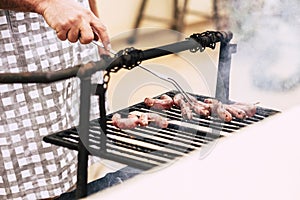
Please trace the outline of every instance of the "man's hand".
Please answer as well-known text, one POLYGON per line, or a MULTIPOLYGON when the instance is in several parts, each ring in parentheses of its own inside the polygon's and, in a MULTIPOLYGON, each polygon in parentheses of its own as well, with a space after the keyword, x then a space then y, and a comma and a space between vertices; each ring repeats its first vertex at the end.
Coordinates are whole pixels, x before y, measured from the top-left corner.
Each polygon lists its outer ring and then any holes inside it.
POLYGON ((44 1, 40 1, 36 11, 41 14, 49 25, 51 27, 55 30, 59 39, 64 40, 68 39, 71 42, 75 42, 79 40, 82 44, 86 44, 91 42, 95 37, 95 35, 99 36, 101 41, 104 45, 107 50, 110 43, 106 28, 100 20, 90 10, 83 7, 77 2, 73 0, 48 0, 44 1))

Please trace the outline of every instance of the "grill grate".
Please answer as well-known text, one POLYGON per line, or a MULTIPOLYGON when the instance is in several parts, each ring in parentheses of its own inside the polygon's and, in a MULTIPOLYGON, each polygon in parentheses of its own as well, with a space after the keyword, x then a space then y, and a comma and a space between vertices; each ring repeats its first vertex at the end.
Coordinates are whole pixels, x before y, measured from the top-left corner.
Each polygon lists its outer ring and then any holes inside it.
MULTIPOLYGON (((181 116, 180 110, 174 106, 169 110, 155 110, 151 109, 142 102, 116 112, 125 117, 131 112, 135 111, 144 112, 153 112, 168 118, 169 122, 169 126, 163 129, 155 126, 150 123, 148 127, 141 127, 139 126, 134 129, 125 130, 121 130, 108 123, 114 113, 107 115, 106 151, 101 151, 101 136, 103 136, 100 126, 99 119, 91 120, 90 124, 87 148, 91 154, 104 158, 143 169, 148 169, 157 166, 167 164, 182 156, 189 153, 194 150, 198 149, 218 138, 232 135, 242 128, 262 120, 279 112, 274 110, 260 107, 258 107, 255 116, 242 120, 234 118, 231 122, 221 122, 219 119, 212 117, 207 118, 194 114, 193 120, 185 121, 181 116)), ((75 127, 44 137, 44 141, 66 147, 74 150, 78 150, 79 135, 76 127, 75 127)), ((206 96, 191 94, 202 102, 205 98, 211 98, 206 96)), ((169 90, 166 94, 172 97, 178 92, 169 90)))

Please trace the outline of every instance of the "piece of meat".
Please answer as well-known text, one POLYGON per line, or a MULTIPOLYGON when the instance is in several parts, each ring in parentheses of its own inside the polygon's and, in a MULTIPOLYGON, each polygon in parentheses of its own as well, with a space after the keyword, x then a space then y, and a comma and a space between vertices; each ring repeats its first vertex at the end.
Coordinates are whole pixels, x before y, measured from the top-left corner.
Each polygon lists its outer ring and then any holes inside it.
POLYGON ((209 99, 204 99, 204 103, 211 104, 217 104, 219 101, 217 99, 207 98, 209 99))
POLYGON ((219 101, 215 99, 205 99, 204 102, 210 105, 210 109, 212 116, 216 116, 222 120, 226 122, 230 122, 232 119, 232 114, 226 110, 225 106, 219 101))
POLYGON ((180 107, 180 104, 184 102, 184 98, 182 94, 180 93, 176 94, 173 98, 173 101, 176 106, 179 107, 180 107))
POLYGON ((171 104, 173 104, 173 99, 169 96, 170 95, 165 94, 161 95, 160 99, 164 100, 170 103, 171 104))
POLYGON ((148 98, 148 97, 144 99, 144 102, 146 105, 155 109, 163 110, 166 109, 166 110, 171 108, 173 105, 173 99, 169 96, 165 94, 161 95, 160 99, 158 99, 148 98))
POLYGON ((189 120, 193 118, 193 114, 192 112, 191 105, 189 103, 185 102, 184 98, 182 94, 179 93, 175 95, 173 99, 174 104, 181 109, 181 113, 183 118, 185 119, 189 119, 189 120))
POLYGON ((237 103, 231 104, 230 105, 236 108, 238 108, 245 111, 245 112, 247 116, 248 117, 252 117, 256 114, 257 106, 254 104, 250 104, 238 102, 237 103))
POLYGON ((190 95, 189 96, 189 97, 192 101, 193 103, 204 108, 209 110, 210 108, 209 104, 201 101, 198 101, 194 96, 190 95))
POLYGON ((193 109, 195 113, 196 113, 201 116, 208 117, 210 114, 210 109, 206 109, 208 108, 202 106, 198 104, 196 104, 192 106, 193 109))
POLYGON ((130 114, 128 117, 129 118, 121 118, 121 115, 117 113, 112 116, 112 124, 118 128, 123 129, 134 129, 139 123, 139 118, 135 115, 130 114))
POLYGON ((161 116, 161 115, 154 113, 147 113, 148 117, 149 120, 154 121, 155 125, 156 125, 161 128, 167 128, 168 126, 168 122, 167 118, 161 116))
POLYGON ((185 102, 184 102, 180 104, 181 111, 182 117, 185 119, 189 119, 190 121, 193 117, 193 115, 191 107, 189 103, 185 102))
POLYGON ((208 104, 197 100, 194 96, 190 95, 189 96, 189 97, 193 104, 191 106, 195 113, 199 114, 197 115, 208 117, 210 114, 210 105, 208 104))
POLYGON ((232 120, 232 116, 230 112, 229 112, 225 109, 223 104, 220 102, 219 102, 216 107, 216 112, 219 118, 224 121, 226 122, 230 122, 232 120))
MULTIPOLYGON (((255 115, 257 107, 255 104, 251 104, 239 102, 235 102, 237 103, 229 104, 223 104, 223 106, 230 114, 239 119, 244 119, 247 117, 252 117, 255 115)), ((205 99, 204 102, 210 104, 212 110, 216 111, 216 109, 215 105, 217 105, 219 101, 215 99, 211 99, 205 99)))
POLYGON ((237 107, 227 104, 223 104, 225 109, 229 112, 235 117, 239 119, 245 119, 247 116, 246 112, 243 110, 237 107))
POLYGON ((139 125, 142 126, 148 126, 149 121, 148 120, 148 114, 146 113, 142 113, 139 118, 139 125))

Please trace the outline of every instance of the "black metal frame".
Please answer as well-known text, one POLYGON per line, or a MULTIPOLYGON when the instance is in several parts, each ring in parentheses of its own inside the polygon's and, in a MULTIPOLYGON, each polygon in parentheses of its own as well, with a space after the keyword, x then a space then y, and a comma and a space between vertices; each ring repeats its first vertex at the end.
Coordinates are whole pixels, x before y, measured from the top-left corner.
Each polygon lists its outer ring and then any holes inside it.
MULTIPOLYGON (((104 133, 106 133, 106 124, 105 95, 110 77, 110 73, 114 73, 123 68, 130 69, 139 65, 142 61, 171 54, 178 53, 189 49, 191 52, 204 51, 206 47, 214 49, 217 43, 220 42, 220 53, 218 70, 217 87, 216 96, 224 101, 228 101, 229 93, 229 76, 231 60, 231 54, 235 52, 236 45, 230 43, 232 36, 231 32, 208 31, 200 34, 194 34, 183 41, 145 50, 139 50, 132 48, 119 51, 117 56, 113 58, 105 57, 101 60, 97 62, 91 62, 84 65, 79 65, 66 69, 54 72, 0 73, 0 83, 49 83, 77 76, 81 79, 80 110, 79 131, 81 135, 89 136, 89 124, 90 96, 93 87, 96 87, 95 95, 99 96, 100 121, 100 125, 104 133), (91 75, 100 70, 106 72, 103 84, 91 85, 91 75)), ((81 137, 77 147, 70 147, 78 151, 77 187, 76 198, 81 198, 87 195, 87 167, 89 151, 84 146, 86 137, 81 137)), ((106 151, 106 137, 101 137, 101 157, 106 158, 110 158, 106 151)), ((60 145, 59 141, 53 144, 60 145)), ((122 158, 118 158, 122 164, 122 158)), ((136 164, 132 163, 133 167, 136 164)))

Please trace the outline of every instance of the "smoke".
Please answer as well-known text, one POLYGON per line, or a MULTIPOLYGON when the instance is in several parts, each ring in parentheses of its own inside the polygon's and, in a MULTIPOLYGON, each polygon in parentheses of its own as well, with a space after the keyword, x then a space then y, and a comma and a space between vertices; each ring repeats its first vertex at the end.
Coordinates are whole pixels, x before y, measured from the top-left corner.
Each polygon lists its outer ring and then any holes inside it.
POLYGON ((242 49, 246 59, 248 58, 247 62, 251 65, 251 74, 254 86, 262 89, 277 91, 287 91, 299 87, 300 81, 300 60, 299 56, 300 48, 300 0, 269 0, 247 1, 230 0, 231 2, 229 9, 229 25, 235 34, 237 42, 242 49))

